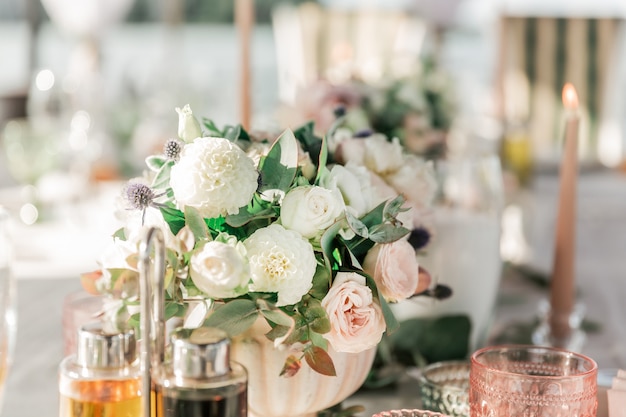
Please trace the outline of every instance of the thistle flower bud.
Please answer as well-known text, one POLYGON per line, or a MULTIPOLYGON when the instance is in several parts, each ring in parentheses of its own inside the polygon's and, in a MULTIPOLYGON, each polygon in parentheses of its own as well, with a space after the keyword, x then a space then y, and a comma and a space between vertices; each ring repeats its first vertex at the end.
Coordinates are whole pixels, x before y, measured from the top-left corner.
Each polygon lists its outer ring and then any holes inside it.
POLYGON ((144 184, 136 182, 129 182, 124 188, 123 195, 131 209, 144 210, 153 204, 154 200, 157 196, 151 188, 144 184))
POLYGON ((408 239, 409 243, 413 246, 416 251, 423 248, 430 242, 431 234, 429 230, 423 227, 419 227, 413 230, 412 230, 410 235, 408 239))
POLYGON ((178 133, 179 138, 187 142, 191 142, 195 139, 202 136, 201 126, 197 120, 193 115, 193 113, 189 105, 187 104, 182 108, 177 108, 175 109, 179 116, 178 133))
POLYGON ((180 152, 182 151, 184 144, 181 140, 173 138, 169 138, 166 142, 164 146, 163 153, 167 159, 177 161, 179 158, 180 152))
POLYGON ((337 118, 339 118, 345 116, 347 112, 345 106, 341 105, 338 105, 333 111, 334 116, 337 118))
POLYGON ((358 138, 360 139, 367 138, 373 135, 374 134, 373 130, 369 129, 363 129, 358 131, 354 134, 354 138, 358 138))

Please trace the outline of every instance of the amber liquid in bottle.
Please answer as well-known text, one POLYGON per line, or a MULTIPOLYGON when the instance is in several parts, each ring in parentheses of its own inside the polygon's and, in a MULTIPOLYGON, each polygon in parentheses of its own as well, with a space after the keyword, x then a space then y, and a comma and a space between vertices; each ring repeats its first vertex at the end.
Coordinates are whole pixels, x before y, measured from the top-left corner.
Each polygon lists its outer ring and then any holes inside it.
POLYGON ((181 388, 169 389, 162 386, 156 387, 156 415, 153 414, 154 417, 247 417, 247 392, 245 382, 227 387, 213 388, 195 388, 189 389, 181 388))
POLYGON ((141 387, 141 379, 126 379, 124 380, 105 380, 87 381, 83 380, 75 381, 69 380, 61 381, 60 410, 59 417, 116 417, 141 416, 141 398, 139 394, 141 387))
POLYGON ((59 366, 59 417, 142 417, 143 409, 141 398, 142 381, 135 348, 136 344, 133 330, 107 333, 100 321, 83 326, 79 331, 77 354, 66 357, 59 366))

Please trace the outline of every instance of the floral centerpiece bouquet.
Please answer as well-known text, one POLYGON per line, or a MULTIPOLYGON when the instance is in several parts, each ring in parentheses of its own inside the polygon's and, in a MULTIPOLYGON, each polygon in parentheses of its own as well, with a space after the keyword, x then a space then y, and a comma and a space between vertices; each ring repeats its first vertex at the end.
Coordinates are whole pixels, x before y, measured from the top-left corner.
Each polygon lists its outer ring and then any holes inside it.
POLYGON ((293 106, 282 106, 278 112, 279 118, 287 125, 297 125, 313 119, 321 133, 329 129, 335 119, 334 112, 339 106, 345 109, 347 124, 355 131, 370 129, 385 136, 389 140, 397 138, 406 151, 431 160, 445 155, 447 135, 451 127, 456 111, 456 101, 453 84, 448 74, 435 64, 433 59, 424 58, 417 74, 396 79, 385 79, 375 84, 368 84, 357 79, 338 85, 322 80, 305 87, 298 94, 293 106))
POLYGON ((85 288, 112 296, 105 313, 112 321, 138 323, 137 256, 142 227, 159 226, 166 236, 166 318, 182 317, 187 327, 212 326, 223 328, 232 336, 247 330, 257 320, 265 320, 271 329, 266 336, 277 346, 290 346, 295 352, 286 363, 282 374, 295 375, 303 361, 320 374, 334 375, 334 366, 327 352, 329 344, 336 352, 359 352, 376 346, 385 332, 398 327, 388 304, 420 294, 429 295, 430 276, 420 272, 413 247, 407 238, 413 228, 415 199, 420 193, 429 193, 427 174, 411 175, 423 168, 393 145, 391 155, 378 139, 360 150, 351 138, 336 144, 342 133, 335 128, 328 137, 333 139, 333 152, 329 152, 328 140, 315 136, 311 124, 274 138, 256 138, 237 125, 220 129, 209 119, 200 124, 187 105, 179 113, 178 138, 166 141, 162 154, 148 157, 145 176, 129 181, 122 192, 124 226, 114 234, 112 245, 102 257, 100 270, 82 276, 85 288), (363 164, 349 163, 356 152, 405 192, 397 193, 363 164), (339 151, 344 155, 345 164, 334 163, 339 151), (406 178, 398 173, 407 169, 406 178))

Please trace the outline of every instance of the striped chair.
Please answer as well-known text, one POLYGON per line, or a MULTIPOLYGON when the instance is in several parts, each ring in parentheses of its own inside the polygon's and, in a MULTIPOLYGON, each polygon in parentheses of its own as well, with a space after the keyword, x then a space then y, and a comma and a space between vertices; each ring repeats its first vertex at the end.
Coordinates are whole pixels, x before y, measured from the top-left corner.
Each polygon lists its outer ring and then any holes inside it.
POLYGON ((620 84, 622 76, 621 54, 623 30, 623 20, 618 18, 502 16, 501 22, 498 80, 501 116, 507 124, 525 124, 531 142, 533 158, 539 163, 546 162, 551 164, 558 160, 563 133, 563 107, 561 101, 561 91, 565 82, 572 82, 577 90, 580 102, 581 124, 579 153, 582 161, 592 163, 599 161, 607 165, 615 165, 621 161, 623 145, 622 128, 621 124, 624 119, 622 112, 621 97, 624 93, 620 84))
POLYGON ((285 102, 292 102, 298 89, 322 79, 338 84, 344 83, 354 77, 369 82, 375 82, 387 77, 395 78, 411 74, 419 65, 419 55, 427 27, 422 20, 406 12, 393 9, 374 9, 366 7, 354 9, 324 7, 316 3, 308 2, 298 6, 282 5, 274 10, 272 18, 277 58, 280 99, 285 102))

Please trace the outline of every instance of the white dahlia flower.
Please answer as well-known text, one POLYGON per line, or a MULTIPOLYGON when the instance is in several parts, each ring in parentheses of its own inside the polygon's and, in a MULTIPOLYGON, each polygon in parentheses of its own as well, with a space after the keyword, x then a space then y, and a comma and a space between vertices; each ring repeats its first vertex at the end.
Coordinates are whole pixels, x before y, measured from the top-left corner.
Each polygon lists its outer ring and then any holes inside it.
POLYGON ((278 299, 277 306, 291 305, 297 303, 311 288, 317 264, 312 245, 297 232, 288 230, 277 223, 255 231, 244 243, 247 251, 252 281, 249 290, 257 292, 273 292, 278 293, 278 299))
POLYGON ((170 184, 179 207, 189 206, 197 208, 202 215, 207 218, 212 218, 228 214, 237 214, 240 207, 247 205, 251 200, 258 184, 257 180, 258 176, 253 160, 246 155, 239 147, 226 139, 220 138, 207 137, 198 139, 186 145, 181 152, 179 161, 172 167, 170 178, 170 184))

